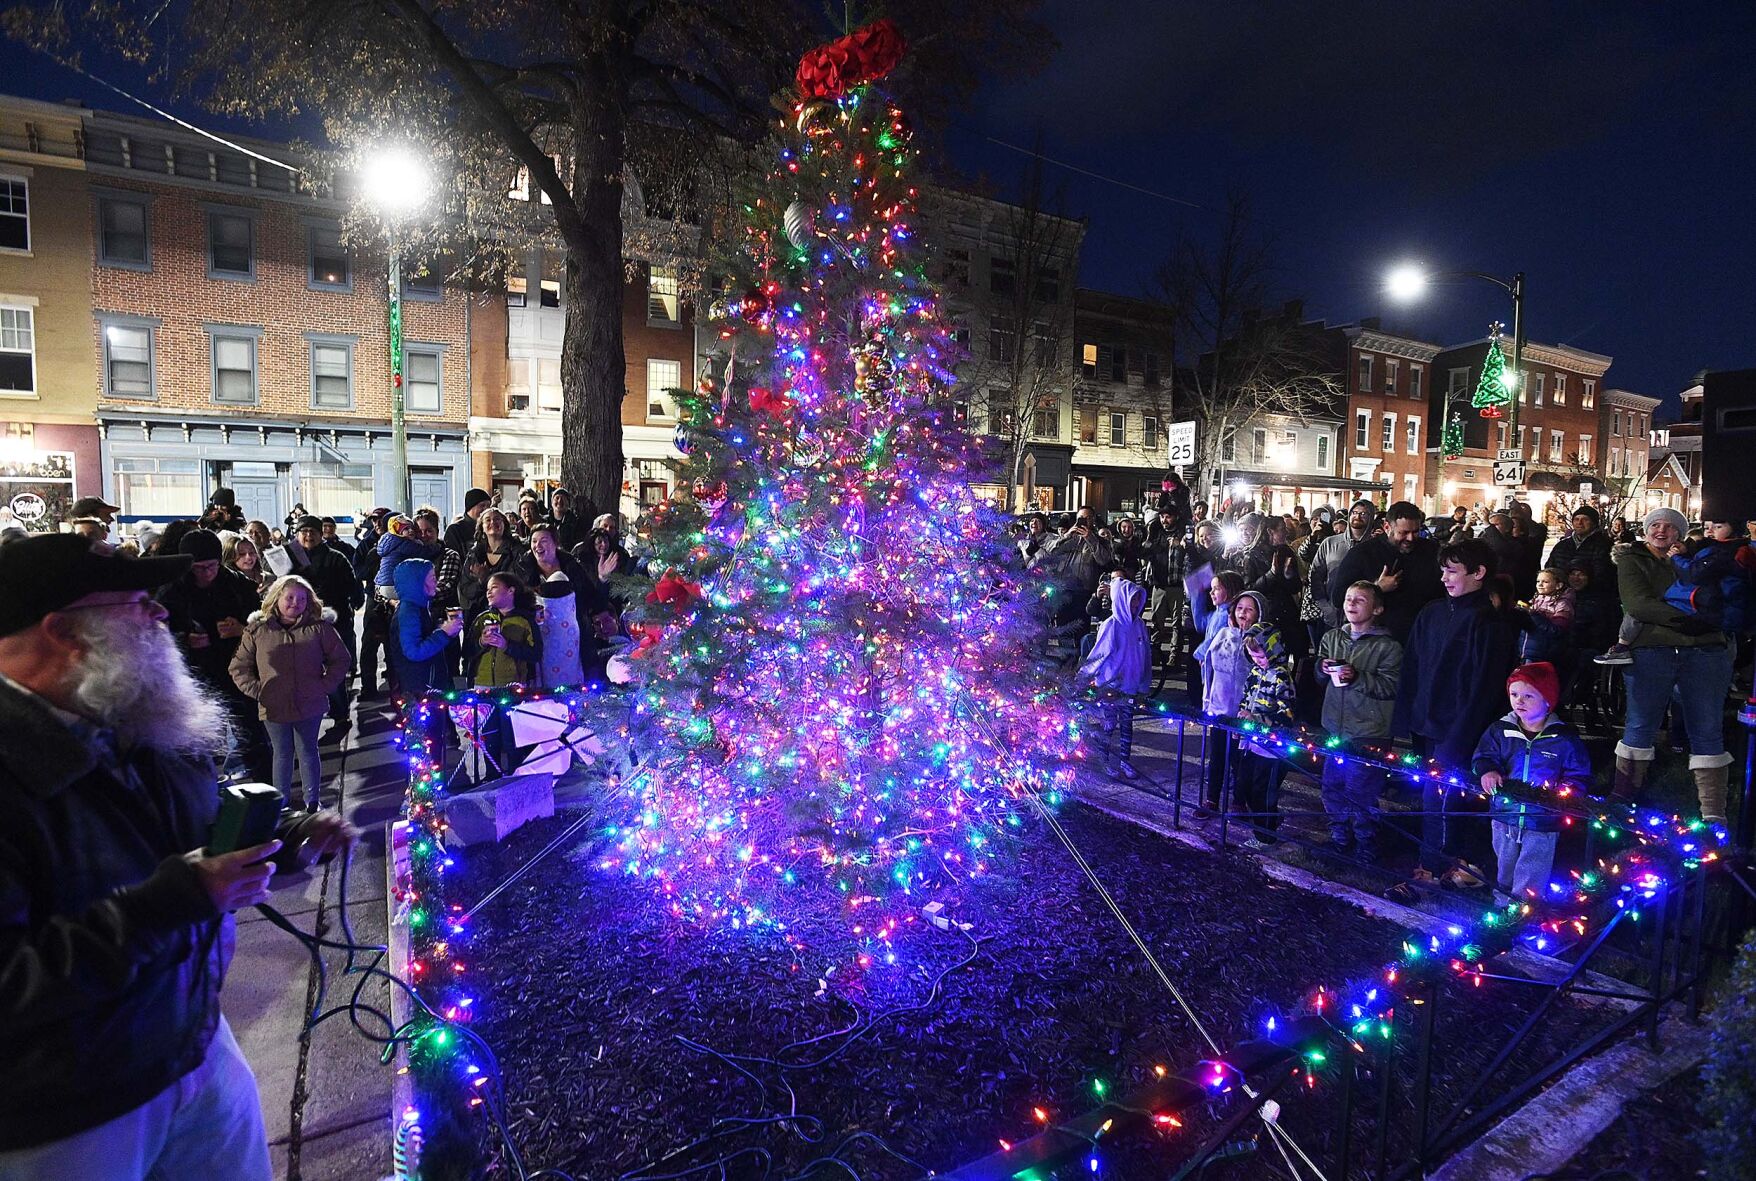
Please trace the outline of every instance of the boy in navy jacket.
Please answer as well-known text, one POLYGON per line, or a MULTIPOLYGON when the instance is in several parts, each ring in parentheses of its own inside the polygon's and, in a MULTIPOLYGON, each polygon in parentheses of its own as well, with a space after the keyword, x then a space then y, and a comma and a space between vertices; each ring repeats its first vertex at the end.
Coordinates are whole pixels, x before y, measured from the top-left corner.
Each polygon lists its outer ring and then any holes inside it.
POLYGON ((1558 675, 1552 664, 1538 662, 1517 667, 1506 681, 1512 711, 1486 728, 1475 749, 1471 769, 1491 796, 1492 834, 1498 894, 1522 901, 1545 897, 1561 821, 1557 812, 1511 799, 1499 791, 1508 779, 1538 787, 1587 789, 1593 780, 1588 754, 1577 731, 1554 712, 1561 694, 1558 675))

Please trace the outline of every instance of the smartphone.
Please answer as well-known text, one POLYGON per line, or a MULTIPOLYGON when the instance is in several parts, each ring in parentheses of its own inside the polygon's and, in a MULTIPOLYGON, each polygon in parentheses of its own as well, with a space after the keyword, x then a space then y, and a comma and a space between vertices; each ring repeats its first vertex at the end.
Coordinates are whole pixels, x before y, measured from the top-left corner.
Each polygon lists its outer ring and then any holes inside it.
POLYGON ((262 844, 274 838, 284 799, 280 792, 269 785, 258 783, 227 784, 220 788, 220 805, 206 851, 210 857, 262 844))

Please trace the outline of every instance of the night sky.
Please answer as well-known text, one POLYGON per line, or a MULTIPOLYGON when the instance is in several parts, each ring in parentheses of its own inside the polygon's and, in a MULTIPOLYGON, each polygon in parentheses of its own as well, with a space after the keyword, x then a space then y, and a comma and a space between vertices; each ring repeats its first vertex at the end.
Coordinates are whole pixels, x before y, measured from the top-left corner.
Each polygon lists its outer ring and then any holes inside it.
MULTIPOLYGON (((1017 183, 1027 157, 993 140, 1029 148, 1041 133, 1044 155, 1111 180, 1050 165, 1047 181, 1063 187, 1067 212, 1088 218, 1081 282, 1139 296, 1180 234, 1215 234, 1228 190, 1249 195, 1256 224, 1272 244, 1281 296, 1304 296, 1308 314, 1340 323, 1371 315, 1441 345, 1482 337, 1490 319, 1511 319, 1505 293, 1474 279, 1434 288, 1420 306, 1397 306, 1380 294, 1382 272, 1398 260, 1419 259, 1435 268, 1527 273, 1528 337, 1614 356, 1607 385, 1673 400, 1698 369, 1756 367, 1756 70, 1756 4, 1729 0, 1713 3, 1465 3, 1395 0, 1326 4, 1048 1, 1043 12, 1061 47, 1040 75, 989 78, 951 133, 956 166, 989 179, 1002 197, 1017 183)), ((12 43, 0 41, 0 64, 14 93, 125 110, 129 104, 12 43)), ((215 129, 225 122, 179 108, 215 129)))

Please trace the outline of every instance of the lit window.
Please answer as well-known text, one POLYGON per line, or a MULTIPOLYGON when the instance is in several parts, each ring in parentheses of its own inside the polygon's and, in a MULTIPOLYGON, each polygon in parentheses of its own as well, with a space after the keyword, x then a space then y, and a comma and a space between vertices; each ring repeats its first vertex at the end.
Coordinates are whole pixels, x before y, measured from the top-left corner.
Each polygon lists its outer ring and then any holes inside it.
POLYGON ((1370 411, 1362 410, 1356 412, 1355 450, 1365 451, 1369 445, 1370 411))
POLYGON ((648 359, 646 363, 647 387, 647 416, 649 421, 674 421, 677 416, 677 406, 672 393, 681 386, 681 368, 679 360, 648 359))
POLYGON ((332 290, 351 290, 351 270, 348 252, 341 242, 339 227, 331 226, 310 226, 308 230, 308 282, 311 287, 332 290))
POLYGON ((1419 417, 1412 416, 1407 419, 1406 432, 1406 450, 1409 455, 1417 455, 1421 453, 1421 439, 1420 435, 1421 421, 1419 417))
POLYGON ((103 329, 105 396, 115 398, 150 399, 156 396, 153 383, 153 328, 147 324, 109 323, 103 329))
POLYGON ((1081 351, 1082 364, 1084 375, 1088 378, 1095 378, 1098 372, 1099 358, 1099 346, 1094 343, 1082 344, 1081 351))
POLYGON ((1391 358, 1386 358, 1384 392, 1388 396, 1394 396, 1399 364, 1398 360, 1391 358))
POLYGON ((660 326, 676 326, 680 324, 680 282, 676 270, 671 267, 654 266, 649 273, 648 314, 649 324, 660 326))
POLYGON ((1388 453, 1394 451, 1395 446, 1396 414, 1386 414, 1383 418, 1381 444, 1381 451, 1388 453))

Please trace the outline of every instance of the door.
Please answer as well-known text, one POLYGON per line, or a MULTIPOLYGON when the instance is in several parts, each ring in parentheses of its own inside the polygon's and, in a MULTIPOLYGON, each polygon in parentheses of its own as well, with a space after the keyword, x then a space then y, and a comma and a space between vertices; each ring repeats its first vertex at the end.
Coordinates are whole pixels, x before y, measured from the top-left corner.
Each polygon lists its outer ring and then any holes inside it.
POLYGON ((254 477, 239 477, 234 475, 232 486, 238 507, 247 519, 264 521, 271 529, 283 527, 287 508, 281 504, 281 486, 279 480, 254 477))
POLYGON ((451 469, 430 469, 412 468, 410 472, 410 485, 413 509, 431 505, 439 510, 441 522, 449 521, 454 515, 451 506, 451 469))

